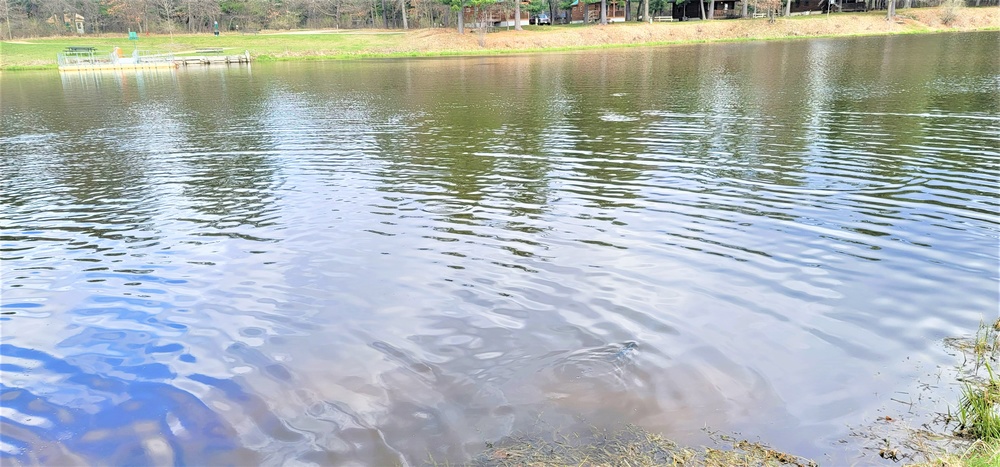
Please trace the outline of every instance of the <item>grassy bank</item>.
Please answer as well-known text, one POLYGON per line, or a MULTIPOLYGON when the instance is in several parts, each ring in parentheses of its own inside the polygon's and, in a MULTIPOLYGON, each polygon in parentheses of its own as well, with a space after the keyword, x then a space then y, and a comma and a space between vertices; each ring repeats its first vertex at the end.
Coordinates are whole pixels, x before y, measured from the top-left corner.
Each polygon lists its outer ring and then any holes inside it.
MULTIPOLYGON (((138 42, 139 49, 190 55, 200 48, 219 47, 232 54, 248 52, 258 61, 495 54, 705 42, 785 39, 790 38, 922 33, 1000 29, 1000 7, 960 8, 956 12, 942 8, 927 8, 900 10, 896 21, 886 21, 883 12, 795 16, 770 23, 765 19, 698 21, 670 23, 618 23, 606 26, 586 25, 526 26, 524 31, 504 30, 486 35, 484 45, 480 45, 478 36, 472 33, 461 35, 450 29, 426 29, 407 31, 352 30, 265 32, 258 34, 224 34, 218 37, 207 34, 192 35, 186 34, 141 36, 138 42)), ((121 35, 99 37, 91 36, 28 39, 0 42, 0 70, 56 68, 56 54, 68 46, 95 46, 99 53, 110 53, 115 45, 129 52, 134 46, 121 35)))
POLYGON ((968 442, 959 449, 953 449, 928 456, 931 460, 919 466, 924 467, 938 466, 947 467, 959 466, 980 467, 1000 465, 1000 375, 997 371, 1000 360, 1000 319, 990 323, 984 323, 975 336, 968 338, 948 339, 948 345, 962 353, 965 362, 959 369, 959 380, 963 383, 960 400, 954 410, 946 414, 945 421, 954 427, 953 435, 968 442))

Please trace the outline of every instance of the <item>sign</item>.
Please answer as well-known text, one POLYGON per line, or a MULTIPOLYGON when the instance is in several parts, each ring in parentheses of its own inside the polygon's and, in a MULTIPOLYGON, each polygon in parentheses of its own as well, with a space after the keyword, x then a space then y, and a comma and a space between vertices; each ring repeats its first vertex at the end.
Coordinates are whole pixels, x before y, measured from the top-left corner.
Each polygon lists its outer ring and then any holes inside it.
POLYGON ((129 31, 129 40, 133 40, 137 41, 138 39, 138 37, 137 32, 129 31))

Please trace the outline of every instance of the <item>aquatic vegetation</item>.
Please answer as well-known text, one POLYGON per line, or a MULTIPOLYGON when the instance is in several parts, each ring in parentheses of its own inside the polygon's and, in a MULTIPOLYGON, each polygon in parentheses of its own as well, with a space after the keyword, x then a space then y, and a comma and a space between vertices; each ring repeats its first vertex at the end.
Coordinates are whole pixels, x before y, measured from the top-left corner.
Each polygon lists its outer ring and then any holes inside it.
POLYGON ((979 330, 971 342, 956 341, 956 345, 963 345, 968 358, 972 359, 971 372, 964 377, 964 384, 957 414, 959 427, 956 433, 961 436, 978 440, 991 441, 1000 440, 1000 381, 993 369, 1000 353, 1000 343, 997 338, 1000 333, 1000 319, 991 325, 981 324, 979 330), (981 374, 985 369, 985 375, 981 374))
POLYGON ((917 465, 921 467, 939 466, 944 467, 980 467, 1000 465, 1000 379, 994 369, 1000 357, 1000 318, 991 324, 981 323, 978 332, 971 337, 945 339, 946 345, 963 353, 965 359, 959 369, 959 380, 963 382, 960 399, 956 411, 943 414, 941 418, 947 426, 956 425, 953 434, 957 439, 966 441, 960 444, 952 444, 950 448, 935 454, 924 445, 930 461, 917 465))

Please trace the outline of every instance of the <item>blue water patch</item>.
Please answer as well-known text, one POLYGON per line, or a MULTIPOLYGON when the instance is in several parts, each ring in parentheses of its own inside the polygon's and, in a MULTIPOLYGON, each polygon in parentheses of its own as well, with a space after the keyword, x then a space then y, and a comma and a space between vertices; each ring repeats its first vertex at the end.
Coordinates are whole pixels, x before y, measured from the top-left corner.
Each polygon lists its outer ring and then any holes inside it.
MULTIPOLYGON (((132 380, 96 374, 41 351, 4 344, 0 346, 0 357, 35 361, 41 364, 32 371, 37 379, 50 382, 29 388, 11 386, 6 375, 0 387, 0 400, 6 410, 0 418, 0 441, 13 448, 0 452, 1 458, 27 464, 58 465, 68 462, 59 451, 39 448, 51 444, 62 445, 73 455, 92 465, 152 465, 171 458, 173 465, 216 465, 225 458, 231 462, 233 451, 242 451, 233 428, 196 396, 166 382, 132 380), (145 447, 148 440, 164 441, 168 447, 166 455, 148 452, 145 447)), ((140 375, 144 378, 166 378, 173 375, 164 364, 151 364, 116 368, 130 375, 140 375)), ((20 365, 5 364, 0 369, 3 373, 24 371, 20 365)), ((230 381, 229 393, 240 392, 230 381)), ((226 386, 226 380, 218 380, 217 385, 226 386)))

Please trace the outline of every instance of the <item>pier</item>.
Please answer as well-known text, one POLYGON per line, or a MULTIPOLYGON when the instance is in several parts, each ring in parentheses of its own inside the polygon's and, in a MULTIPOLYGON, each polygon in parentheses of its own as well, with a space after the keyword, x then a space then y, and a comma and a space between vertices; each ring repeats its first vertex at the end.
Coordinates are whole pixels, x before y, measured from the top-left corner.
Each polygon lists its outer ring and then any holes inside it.
MULTIPOLYGON (((180 56, 174 56, 174 63, 185 66, 192 65, 232 64, 250 64, 250 57, 248 51, 242 54, 234 55, 202 55, 180 56)), ((204 52, 214 53, 221 52, 221 49, 210 49, 208 50, 198 50, 198 52, 206 53, 204 52)))
POLYGON ((135 50, 131 55, 125 55, 120 48, 115 47, 111 54, 98 54, 94 47, 69 47, 57 56, 60 71, 117 70, 136 70, 154 68, 175 68, 181 66, 195 65, 232 64, 249 64, 251 59, 248 50, 241 54, 223 55, 223 48, 208 48, 195 50, 200 55, 175 55, 171 53, 164 53, 135 50))

